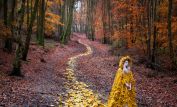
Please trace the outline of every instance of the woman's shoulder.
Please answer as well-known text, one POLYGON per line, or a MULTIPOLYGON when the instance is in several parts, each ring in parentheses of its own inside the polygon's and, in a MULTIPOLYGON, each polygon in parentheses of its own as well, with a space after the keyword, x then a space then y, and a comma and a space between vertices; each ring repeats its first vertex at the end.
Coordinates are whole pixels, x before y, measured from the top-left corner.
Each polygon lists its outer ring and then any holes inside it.
POLYGON ((116 74, 120 76, 123 74, 123 70, 119 68, 120 69, 118 69, 116 74))

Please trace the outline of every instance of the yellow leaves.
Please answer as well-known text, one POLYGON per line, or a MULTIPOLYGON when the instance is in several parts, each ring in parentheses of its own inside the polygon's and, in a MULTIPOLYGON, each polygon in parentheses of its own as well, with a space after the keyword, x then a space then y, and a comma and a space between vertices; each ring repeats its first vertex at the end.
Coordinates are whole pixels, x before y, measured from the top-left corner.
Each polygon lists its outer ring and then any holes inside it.
POLYGON ((77 81, 76 76, 75 78, 74 72, 76 64, 77 59, 83 56, 89 55, 92 54, 92 50, 91 47, 86 44, 82 43, 79 39, 79 43, 83 44, 87 49, 88 50, 84 53, 74 56, 70 58, 69 59, 68 64, 67 62, 68 66, 66 69, 66 73, 65 74, 68 81, 65 83, 65 87, 68 93, 67 92, 65 103, 64 101, 65 106, 70 107, 91 107, 89 106, 94 107, 104 107, 103 103, 102 105, 100 104, 101 102, 102 101, 98 100, 98 95, 94 93, 91 89, 88 88, 88 85, 83 82, 81 82, 77 81))
POLYGON ((130 57, 124 57, 122 58, 121 58, 120 62, 120 66, 116 74, 116 77, 115 77, 111 92, 108 100, 108 106, 106 107, 123 107, 127 104, 128 107, 136 107, 135 92, 135 81, 133 77, 133 75, 131 71, 128 73, 123 73, 123 68, 121 68, 123 63, 124 63, 125 60, 129 60, 130 59, 131 61, 130 57), (131 91, 130 89, 129 91, 125 85, 125 83, 131 83, 132 87, 131 91))

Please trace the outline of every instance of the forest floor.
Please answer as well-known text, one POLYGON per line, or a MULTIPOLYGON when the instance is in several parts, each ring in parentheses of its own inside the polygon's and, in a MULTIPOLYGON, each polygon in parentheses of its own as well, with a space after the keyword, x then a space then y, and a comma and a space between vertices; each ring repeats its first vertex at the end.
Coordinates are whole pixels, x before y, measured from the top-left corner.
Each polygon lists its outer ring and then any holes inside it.
MULTIPOLYGON (((45 107, 63 105, 72 105, 83 104, 89 104, 93 105, 94 102, 101 102, 105 104, 113 82, 115 74, 118 68, 118 61, 119 57, 111 55, 109 45, 105 45, 100 43, 96 41, 90 41, 83 35, 78 34, 74 34, 70 42, 66 45, 62 45, 58 43, 55 44, 54 47, 43 48, 33 44, 30 45, 30 49, 29 53, 28 60, 23 62, 22 71, 24 77, 18 77, 8 76, 12 68, 13 54, 8 54, 0 50, 0 107, 16 107, 23 106, 21 107, 36 106, 45 107)), ((140 58, 142 54, 137 51, 127 50, 120 55, 129 54, 134 60, 134 62, 132 70, 136 81, 136 85, 138 105, 144 107, 177 107, 177 76, 170 76, 163 73, 159 73, 155 76, 150 76, 148 75, 158 71, 154 71, 145 67, 145 65, 141 63, 140 58)))

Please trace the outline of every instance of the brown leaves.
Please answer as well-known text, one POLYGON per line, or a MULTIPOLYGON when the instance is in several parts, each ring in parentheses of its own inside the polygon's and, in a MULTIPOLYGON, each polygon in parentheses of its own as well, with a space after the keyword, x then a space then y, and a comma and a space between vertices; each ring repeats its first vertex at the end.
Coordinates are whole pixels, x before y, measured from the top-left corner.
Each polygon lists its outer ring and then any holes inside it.
MULTIPOLYGON (((78 34, 76 34, 69 43, 68 45, 62 45, 58 44, 56 49, 52 49, 48 52, 42 49, 42 47, 38 47, 34 44, 30 46, 28 61, 23 63, 22 71, 24 72, 25 76, 24 78, 8 77, 6 71, 10 71, 11 67, 12 55, 0 51, 0 58, 3 62, 0 66, 0 70, 5 73, 0 73, 0 104, 6 106, 12 106, 16 105, 19 106, 23 106, 24 104, 34 106, 35 104, 42 105, 58 105, 58 102, 63 103, 59 97, 66 98, 69 96, 70 98, 69 102, 76 101, 81 102, 81 99, 77 99, 80 97, 85 101, 94 103, 92 102, 97 98, 93 96, 97 93, 99 100, 105 103, 107 102, 107 98, 111 89, 114 78, 118 65, 118 57, 112 55, 108 53, 109 47, 108 45, 104 45, 94 41, 89 41, 83 36, 78 37, 78 34), (86 52, 85 47, 77 42, 72 42, 77 40, 82 39, 82 43, 88 44, 91 48, 93 52, 92 54, 81 57, 78 58, 75 64, 74 78, 73 77, 73 73, 66 73, 66 70, 68 59, 76 55, 86 52), (67 83, 65 85, 72 89, 67 96, 64 86, 64 83, 67 83), (64 74, 68 75, 70 81, 77 77, 77 82, 73 83, 69 82, 68 81, 64 74), (46 60, 46 63, 40 60, 43 58, 46 60)), ((124 54, 131 54, 135 61, 136 59, 136 65, 134 62, 132 71, 137 82, 136 87, 138 93, 137 98, 141 102, 143 98, 143 104, 147 104, 147 106, 175 106, 177 103, 177 98, 176 100, 177 93, 176 91, 177 87, 176 80, 176 76, 168 76, 162 73, 158 72, 158 75, 154 75, 154 72, 157 72, 147 68, 141 63, 137 61, 141 58, 140 55, 143 55, 136 50, 132 51, 130 50, 123 50, 128 53, 124 54), (153 76, 149 78, 147 75, 152 72, 153 76)), ((168 65, 170 63, 165 63, 168 65)), ((122 52, 119 53, 122 54, 122 52)))

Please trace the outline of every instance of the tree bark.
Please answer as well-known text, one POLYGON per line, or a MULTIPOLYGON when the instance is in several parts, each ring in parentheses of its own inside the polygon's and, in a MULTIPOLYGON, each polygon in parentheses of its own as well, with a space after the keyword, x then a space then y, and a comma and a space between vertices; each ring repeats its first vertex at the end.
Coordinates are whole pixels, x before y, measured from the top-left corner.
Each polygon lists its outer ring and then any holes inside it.
POLYGON ((28 53, 30 42, 31 37, 32 33, 32 29, 36 16, 38 6, 39 0, 36 0, 34 6, 34 7, 31 18, 29 28, 28 26, 28 31, 25 43, 24 52, 23 50, 22 59, 25 60, 26 60, 28 53))
POLYGON ((147 51, 148 59, 152 58, 151 57, 151 0, 148 1, 148 7, 147 5, 148 9, 147 7, 148 12, 147 10, 148 16, 147 14, 148 18, 148 28, 147 41, 147 51))
POLYGON ((174 59, 174 54, 173 47, 172 38, 173 40, 172 35, 172 29, 171 25, 172 21, 172 6, 173 2, 172 4, 173 1, 171 0, 167 0, 169 1, 168 12, 168 34, 169 46, 170 56, 173 61, 174 59))
POLYGON ((40 3, 40 4, 39 8, 40 6, 39 10, 38 14, 39 13, 37 16, 37 24, 38 22, 37 29, 38 27, 37 32, 37 41, 39 45, 44 46, 44 31, 45 17, 45 0, 41 0, 40 3))
MULTIPOLYGON (((156 44, 157 32, 157 28, 155 24, 153 26, 154 33, 153 36, 153 44, 152 55, 152 59, 151 60, 154 65, 156 62, 156 48, 157 42, 156 44)), ((154 18, 153 22, 155 23, 157 20, 157 11, 156 13, 157 7, 157 0, 154 0, 153 3, 153 10, 154 8, 153 13, 154 11, 153 18, 154 18)))
MULTIPOLYGON (((3 2, 4 8, 4 23, 7 28, 8 26, 8 0, 4 0, 3 2)), ((11 38, 6 38, 4 48, 5 51, 12 52, 12 42, 11 38)))
POLYGON ((74 0, 70 0, 69 2, 68 0, 65 2, 64 9, 65 7, 64 16, 66 16, 64 20, 63 18, 65 26, 64 27, 62 32, 61 43, 64 43, 62 44, 66 43, 67 43, 67 42, 70 38, 71 31, 73 19, 73 14, 74 4, 74 0))
POLYGON ((21 71, 21 59, 23 48, 22 44, 21 31, 24 20, 25 12, 25 4, 26 0, 22 0, 21 9, 20 18, 18 24, 19 22, 18 28, 18 32, 17 36, 18 36, 17 40, 16 40, 18 44, 17 47, 14 61, 13 62, 13 69, 11 75, 16 76, 22 76, 21 71))
POLYGON ((26 8, 27 14, 27 29, 29 27, 29 23, 30 15, 30 11, 29 7, 30 9, 29 5, 29 1, 31 0, 27 0, 27 10, 26 8))

